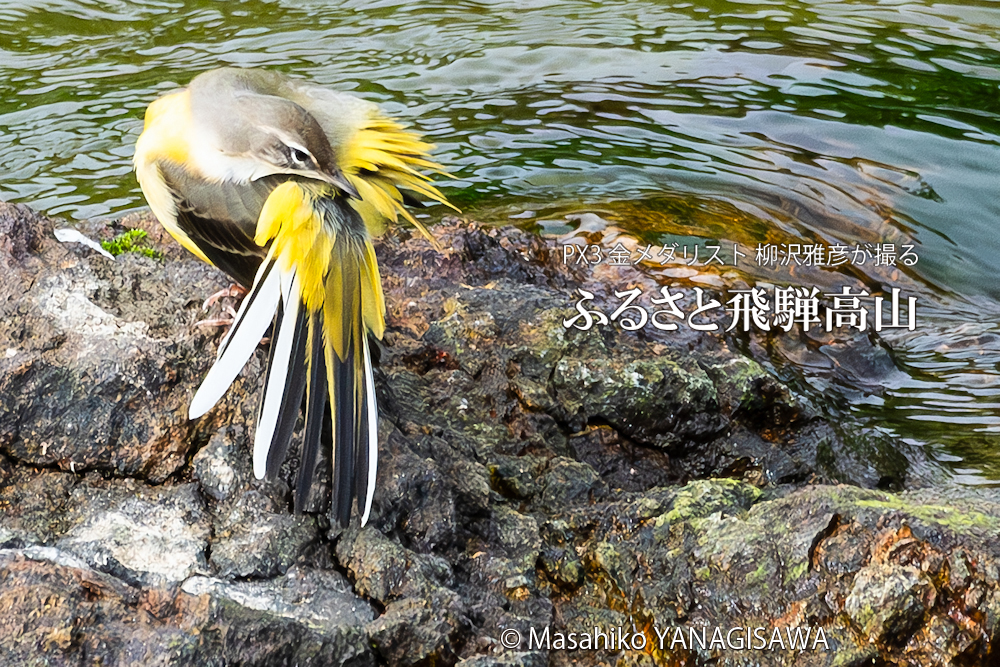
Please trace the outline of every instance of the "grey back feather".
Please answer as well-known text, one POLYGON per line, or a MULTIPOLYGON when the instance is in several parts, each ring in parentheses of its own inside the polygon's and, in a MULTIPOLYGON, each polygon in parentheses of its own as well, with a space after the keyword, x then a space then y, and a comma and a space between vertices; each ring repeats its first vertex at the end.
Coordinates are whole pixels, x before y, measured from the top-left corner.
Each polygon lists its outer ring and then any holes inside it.
POLYGON ((301 112, 311 117, 321 128, 334 154, 366 122, 380 113, 377 105, 347 93, 339 92, 302 81, 291 79, 272 71, 252 69, 222 68, 201 74, 192 81, 189 87, 195 117, 210 124, 226 144, 242 151, 254 150, 248 143, 254 139, 254 133, 248 131, 247 123, 274 124, 276 118, 280 118, 283 127, 310 125, 301 112), (219 113, 232 104, 237 113, 219 113))
POLYGON ((337 168, 336 157, 326 133, 312 113, 288 97, 291 90, 285 77, 269 71, 225 68, 204 73, 192 80, 189 90, 193 122, 214 147, 227 155, 256 157, 274 165, 281 165, 285 157, 286 142, 292 141, 307 149, 315 158, 321 170, 332 171, 337 168))

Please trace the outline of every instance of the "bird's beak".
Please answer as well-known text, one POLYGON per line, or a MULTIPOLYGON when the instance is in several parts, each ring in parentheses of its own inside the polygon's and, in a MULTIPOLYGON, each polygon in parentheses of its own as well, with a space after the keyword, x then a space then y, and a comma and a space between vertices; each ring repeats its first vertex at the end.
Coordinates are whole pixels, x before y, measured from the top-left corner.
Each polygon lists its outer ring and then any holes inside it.
POLYGON ((360 200, 361 196, 357 190, 340 170, 329 172, 320 172, 321 177, 340 191, 340 192, 348 197, 360 200))

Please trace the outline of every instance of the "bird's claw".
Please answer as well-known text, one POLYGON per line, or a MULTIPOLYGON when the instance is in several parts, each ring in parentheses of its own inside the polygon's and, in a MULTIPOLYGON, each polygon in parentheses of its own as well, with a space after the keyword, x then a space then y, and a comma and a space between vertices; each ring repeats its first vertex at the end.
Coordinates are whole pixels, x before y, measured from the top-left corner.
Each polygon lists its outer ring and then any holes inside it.
POLYGON ((202 310, 207 311, 213 305, 223 298, 234 298, 241 299, 249 292, 241 286, 236 284, 231 284, 230 286, 211 295, 205 300, 202 306, 202 310))
POLYGON ((233 307, 227 305, 223 313, 229 316, 229 317, 216 318, 201 320, 195 323, 195 326, 212 327, 220 327, 233 325, 237 313, 233 307))

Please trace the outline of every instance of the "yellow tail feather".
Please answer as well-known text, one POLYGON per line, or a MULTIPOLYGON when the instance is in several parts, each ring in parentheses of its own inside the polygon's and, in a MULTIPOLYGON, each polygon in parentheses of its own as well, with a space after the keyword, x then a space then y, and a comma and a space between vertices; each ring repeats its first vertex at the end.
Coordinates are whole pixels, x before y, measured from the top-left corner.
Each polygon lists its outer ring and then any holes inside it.
POLYGON ((277 259, 279 269, 289 271, 294 267, 301 284, 302 299, 310 313, 322 308, 326 291, 324 283, 328 272, 337 231, 329 229, 324 223, 321 212, 315 206, 316 199, 324 194, 333 195, 331 186, 307 184, 289 181, 276 187, 265 202, 258 220, 255 242, 262 246, 272 242, 271 254, 277 259))
POLYGON ((288 181, 275 188, 266 201, 258 221, 255 240, 260 245, 272 244, 268 255, 276 258, 279 270, 288 271, 294 269, 301 286, 302 301, 311 314, 322 310, 324 318, 324 342, 332 347, 339 359, 345 360, 353 327, 361 324, 381 340, 385 328, 383 292, 374 249, 362 230, 337 229, 338 220, 324 220, 322 210, 316 204, 321 197, 334 197, 336 192, 329 186, 288 181))
POLYGON ((423 141, 415 134, 396 122, 386 118, 374 117, 358 130, 345 145, 340 156, 344 171, 361 196, 364 204, 356 207, 373 236, 382 232, 385 218, 396 223, 400 215, 412 224, 440 251, 440 246, 432 234, 404 208, 400 186, 458 211, 431 182, 430 178, 417 170, 423 169, 449 177, 441 165, 429 159, 433 145, 423 141))

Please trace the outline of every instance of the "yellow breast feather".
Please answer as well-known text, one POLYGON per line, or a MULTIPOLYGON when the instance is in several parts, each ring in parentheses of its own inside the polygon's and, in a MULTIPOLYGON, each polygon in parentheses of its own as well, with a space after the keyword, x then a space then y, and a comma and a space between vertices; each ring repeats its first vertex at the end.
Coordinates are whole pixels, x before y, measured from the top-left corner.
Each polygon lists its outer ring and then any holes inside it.
POLYGON ((168 161, 182 166, 188 162, 190 153, 186 132, 190 131, 191 119, 189 100, 186 89, 160 98, 150 104, 145 115, 144 129, 137 142, 133 161, 138 181, 155 216, 163 226, 183 247, 208 264, 213 264, 198 247, 178 225, 176 206, 173 194, 163 178, 159 164, 168 161))

